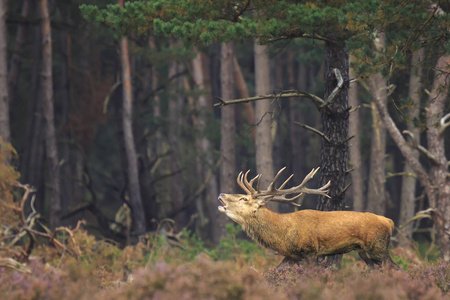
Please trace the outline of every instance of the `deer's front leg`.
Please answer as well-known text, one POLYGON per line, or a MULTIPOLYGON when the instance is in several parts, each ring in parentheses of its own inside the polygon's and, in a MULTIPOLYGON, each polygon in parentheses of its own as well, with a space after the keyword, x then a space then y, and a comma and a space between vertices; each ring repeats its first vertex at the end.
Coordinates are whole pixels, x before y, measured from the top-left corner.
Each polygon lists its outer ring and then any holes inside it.
POLYGON ((294 259, 286 257, 282 260, 282 261, 277 267, 277 269, 282 269, 287 267, 298 266, 301 264, 302 260, 303 259, 294 259))

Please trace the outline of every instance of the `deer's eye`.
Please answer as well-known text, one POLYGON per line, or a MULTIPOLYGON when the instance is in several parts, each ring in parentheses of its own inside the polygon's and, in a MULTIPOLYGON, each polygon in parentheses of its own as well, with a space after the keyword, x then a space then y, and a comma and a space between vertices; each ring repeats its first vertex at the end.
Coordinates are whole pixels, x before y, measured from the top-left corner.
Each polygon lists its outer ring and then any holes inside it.
POLYGON ((240 197, 240 201, 246 201, 249 199, 245 197, 242 197, 241 199, 240 197))

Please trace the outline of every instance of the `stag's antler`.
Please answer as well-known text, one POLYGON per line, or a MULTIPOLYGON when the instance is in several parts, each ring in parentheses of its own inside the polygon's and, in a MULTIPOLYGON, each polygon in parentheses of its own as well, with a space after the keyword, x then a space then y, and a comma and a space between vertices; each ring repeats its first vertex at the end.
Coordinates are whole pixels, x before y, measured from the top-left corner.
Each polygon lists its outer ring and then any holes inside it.
POLYGON ((238 185, 249 195, 255 198, 265 198, 266 201, 272 201, 288 203, 298 206, 294 201, 304 194, 315 194, 324 196, 329 198, 331 197, 327 195, 330 182, 317 189, 310 189, 306 187, 307 182, 312 179, 319 169, 319 168, 313 169, 303 180, 299 185, 288 189, 283 189, 285 186, 293 176, 293 174, 278 188, 276 188, 276 183, 280 175, 287 167, 283 167, 276 175, 266 190, 260 191, 260 182, 261 174, 259 174, 249 181, 247 178, 249 171, 245 173, 240 172, 237 178, 238 185), (257 186, 256 190, 252 187, 256 179, 257 181, 257 186), (298 194, 288 199, 287 195, 298 194))

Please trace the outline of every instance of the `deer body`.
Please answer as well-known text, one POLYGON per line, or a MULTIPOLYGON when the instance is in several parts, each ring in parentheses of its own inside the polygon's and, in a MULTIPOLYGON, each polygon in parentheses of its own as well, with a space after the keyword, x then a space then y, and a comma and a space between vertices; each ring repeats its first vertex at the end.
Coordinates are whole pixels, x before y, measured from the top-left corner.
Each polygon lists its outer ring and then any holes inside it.
POLYGON ((391 235, 394 229, 394 222, 387 218, 370 213, 364 213, 349 211, 332 211, 328 212, 313 210, 303 210, 291 213, 281 214, 268 209, 264 204, 268 201, 290 202, 298 197, 286 198, 286 194, 309 192, 319 194, 327 193, 325 189, 328 185, 316 190, 305 189, 304 185, 314 171, 297 187, 289 189, 287 193, 283 193, 282 188, 286 182, 278 190, 274 187, 278 173, 268 190, 263 192, 253 189, 252 184, 254 180, 248 182, 245 174, 238 177, 239 184, 248 194, 219 194, 219 200, 223 205, 219 207, 219 211, 224 213, 237 223, 241 225, 246 233, 254 240, 263 246, 276 251, 285 257, 282 265, 286 263, 297 263, 308 258, 314 258, 337 254, 343 254, 354 250, 358 251, 359 255, 369 266, 380 265, 386 263, 396 267, 389 254, 388 249, 391 235))

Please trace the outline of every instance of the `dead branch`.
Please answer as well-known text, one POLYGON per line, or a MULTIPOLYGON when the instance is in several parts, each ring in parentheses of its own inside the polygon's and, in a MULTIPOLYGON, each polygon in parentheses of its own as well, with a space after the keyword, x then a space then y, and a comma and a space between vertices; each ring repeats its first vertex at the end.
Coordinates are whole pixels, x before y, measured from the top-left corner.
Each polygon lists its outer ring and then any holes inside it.
POLYGON ((428 219, 432 219, 432 213, 436 212, 434 211, 436 210, 432 208, 428 208, 428 209, 417 212, 414 217, 410 219, 405 223, 399 226, 399 229, 402 229, 410 223, 416 220, 427 218, 428 219))
POLYGON ((300 122, 295 122, 293 123, 301 127, 311 131, 316 134, 320 136, 325 139, 329 144, 331 141, 326 135, 317 129, 316 129, 305 124, 299 123, 300 122))
POLYGON ((270 94, 257 96, 238 99, 230 100, 224 100, 218 97, 215 98, 220 102, 213 105, 220 107, 233 104, 244 103, 268 99, 290 98, 295 97, 304 97, 313 100, 317 107, 321 107, 325 101, 319 97, 315 95, 308 93, 300 91, 294 90, 287 90, 277 93, 270 94))
POLYGON ((412 177, 417 179, 418 178, 417 174, 413 173, 405 172, 392 173, 388 172, 386 177, 384 178, 387 179, 398 176, 407 176, 412 177))
MULTIPOLYGON (((31 193, 36 191, 28 185, 24 185, 16 181, 15 186, 24 190, 21 200, 13 205, 6 206, 19 216, 19 223, 14 226, 17 231, 18 232, 7 237, 12 240, 6 245, 10 249, 26 236, 28 236, 29 240, 27 244, 22 246, 20 250, 13 251, 13 256, 19 259, 19 261, 27 261, 33 249, 36 242, 36 236, 41 236, 47 238, 56 248, 68 253, 77 259, 81 253, 74 237, 73 232, 79 229, 83 221, 79 222, 74 230, 72 230, 66 227, 59 227, 53 231, 49 230, 46 226, 39 222, 40 215, 34 207, 35 195, 32 195, 30 202, 31 212, 27 217, 25 214, 25 205, 31 193), (56 238, 56 234, 62 231, 68 234, 75 250, 75 252, 68 248, 56 238), (34 229, 37 221, 45 231, 44 233, 34 229)), ((14 259, 13 258, 0 261, 0 265, 4 263, 7 267, 14 259)))
POLYGON ((321 109, 325 107, 330 104, 342 88, 343 86, 344 81, 342 77, 341 72, 336 68, 333 69, 336 78, 337 80, 337 85, 324 102, 324 103, 320 105, 320 107, 321 109))
POLYGON ((26 265, 19 262, 11 258, 2 258, 4 257, 0 258, 0 267, 4 267, 12 269, 22 273, 31 273, 31 269, 26 266, 26 265))
POLYGON ((439 136, 441 136, 445 130, 446 128, 450 126, 450 113, 448 113, 440 119, 440 124, 439 133, 438 131, 439 136))
POLYGON ((422 153, 430 160, 434 163, 439 165, 440 163, 432 153, 428 151, 425 147, 421 146, 415 138, 414 134, 407 130, 404 130, 402 133, 410 137, 411 138, 412 144, 408 144, 412 147, 418 150, 422 153))

